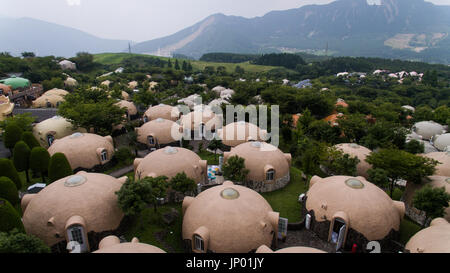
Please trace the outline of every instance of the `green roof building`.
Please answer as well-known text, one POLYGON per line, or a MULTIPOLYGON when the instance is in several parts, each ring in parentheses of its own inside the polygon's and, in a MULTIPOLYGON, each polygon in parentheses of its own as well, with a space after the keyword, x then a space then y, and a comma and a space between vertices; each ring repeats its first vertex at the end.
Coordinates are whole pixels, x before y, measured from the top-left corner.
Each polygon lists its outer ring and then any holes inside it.
POLYGON ((12 90, 16 90, 16 89, 29 87, 31 84, 31 82, 27 79, 19 77, 12 76, 11 78, 0 80, 0 83, 11 86, 12 90))

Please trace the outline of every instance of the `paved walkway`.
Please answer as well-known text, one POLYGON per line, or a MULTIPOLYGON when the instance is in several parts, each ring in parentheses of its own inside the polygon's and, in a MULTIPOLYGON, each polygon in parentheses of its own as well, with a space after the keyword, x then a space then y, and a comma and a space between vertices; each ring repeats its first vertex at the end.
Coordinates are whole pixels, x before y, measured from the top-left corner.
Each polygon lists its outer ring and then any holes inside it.
POLYGON ((128 166, 115 171, 109 174, 111 176, 116 177, 114 178, 119 178, 130 172, 132 172, 134 170, 134 166, 132 165, 130 166, 128 166))
POLYGON ((313 232, 309 230, 304 229, 296 231, 288 230, 287 237, 285 242, 278 241, 278 249, 297 246, 302 246, 316 248, 325 251, 329 253, 335 253, 335 245, 321 239, 313 232))

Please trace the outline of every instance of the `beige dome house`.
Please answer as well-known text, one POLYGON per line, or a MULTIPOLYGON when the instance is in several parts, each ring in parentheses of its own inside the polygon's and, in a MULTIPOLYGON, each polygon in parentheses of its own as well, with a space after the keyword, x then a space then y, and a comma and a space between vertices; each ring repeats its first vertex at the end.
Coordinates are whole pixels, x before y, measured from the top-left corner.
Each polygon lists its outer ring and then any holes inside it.
POLYGON ((245 253, 254 252, 262 245, 272 245, 276 241, 278 230, 279 213, 273 211, 270 205, 260 194, 246 187, 235 185, 231 181, 226 181, 222 185, 211 188, 201 193, 196 197, 185 197, 182 207, 183 213, 182 236, 187 250, 197 253, 245 253))
POLYGON ((64 90, 58 89, 53 89, 46 92, 41 96, 32 102, 32 107, 35 108, 54 108, 58 107, 60 103, 64 102, 64 96, 68 94, 68 92, 64 90))
POLYGON ((388 251, 396 248, 392 243, 392 239, 397 239, 401 221, 405 212, 405 206, 403 202, 394 201, 381 189, 375 185, 369 182, 363 177, 334 176, 323 179, 315 175, 310 182, 310 188, 306 195, 306 200, 304 200, 303 211, 306 216, 305 221, 305 226, 313 231, 321 238, 337 245, 337 250, 341 248, 347 249, 351 248, 353 244, 357 244, 359 249, 365 250, 366 246, 369 241, 377 241, 381 244, 382 250, 388 251))
POLYGON ((208 106, 202 105, 195 106, 193 111, 185 115, 182 115, 180 119, 180 125, 183 127, 184 135, 187 138, 190 134, 191 138, 197 136, 201 137, 205 136, 209 132, 213 133, 218 129, 222 128, 223 121, 221 116, 216 115, 208 106))
POLYGON ((245 168, 249 170, 247 177, 246 185, 258 192, 270 192, 284 187, 290 182, 290 174, 291 154, 285 154, 273 145, 267 143, 254 141, 241 144, 224 153, 224 164, 231 156, 239 156, 245 160, 245 168))
POLYGON ((136 158, 134 162, 135 178, 137 180, 147 177, 167 176, 169 179, 184 171, 188 177, 195 180, 197 183, 201 183, 205 181, 207 173, 207 161, 202 159, 195 153, 190 150, 184 148, 167 146, 167 147, 155 151, 149 154, 144 158, 136 158))
POLYGON ((445 133, 445 128, 440 124, 433 121, 424 121, 416 123, 412 128, 412 131, 421 136, 422 136, 422 139, 427 140, 429 140, 436 135, 439 135, 445 133))
POLYGON ((445 176, 450 177, 450 151, 446 151, 448 152, 435 152, 422 155, 424 156, 438 161, 441 163, 436 166, 436 170, 435 175, 441 176, 445 176))
MULTIPOLYGON (((424 179, 424 182, 421 184, 417 184, 410 182, 407 183, 404 195, 403 196, 407 211, 408 214, 415 215, 420 214, 419 210, 413 207, 413 199, 416 192, 425 186, 428 185, 434 188, 445 188, 446 192, 450 194, 450 177, 444 176, 439 176, 429 176, 428 179, 424 179)), ((448 221, 450 221, 450 207, 446 207, 444 218, 448 221)))
POLYGON ((136 81, 132 81, 128 83, 128 88, 133 89, 134 89, 138 86, 138 82, 136 81))
POLYGON ((151 106, 145 113, 143 118, 145 123, 146 122, 160 118, 166 119, 169 120, 176 121, 178 120, 180 116, 180 112, 177 107, 173 107, 169 105, 161 104, 155 106, 151 106))
POLYGON ((33 128, 33 134, 39 142, 42 147, 48 148, 56 139, 60 139, 76 132, 86 133, 86 130, 82 128, 74 128, 72 123, 68 120, 60 116, 56 116, 45 120, 41 122, 36 124, 33 128))
POLYGON ((61 89, 60 89, 55 88, 50 90, 44 93, 46 94, 55 95, 62 96, 62 97, 68 94, 69 94, 69 92, 65 90, 61 89))
POLYGON ((149 148, 161 148, 167 146, 180 146, 180 142, 182 138, 182 128, 176 123, 170 120, 159 118, 146 123, 141 127, 136 129, 138 136, 137 138, 138 142, 145 145, 149 148))
POLYGON ((450 253, 450 223, 442 218, 435 218, 431 223, 429 227, 420 231, 413 236, 405 246, 405 250, 411 253, 450 253))
POLYGON ((121 243, 119 237, 112 235, 107 237, 106 237, 100 241, 99 245, 99 249, 92 253, 155 253, 153 254, 160 253, 166 253, 166 252, 157 247, 139 242, 139 241, 135 236, 131 242, 121 243))
POLYGON ((432 139, 433 145, 440 151, 444 151, 448 148, 446 147, 450 147, 450 133, 446 133, 448 134, 437 135, 432 139))
POLYGON ((360 161, 357 166, 357 175, 365 177, 367 180, 368 176, 367 171, 373 167, 370 164, 365 161, 366 157, 372 152, 371 150, 367 148, 354 143, 347 143, 343 144, 339 144, 334 146, 336 148, 340 150, 346 154, 348 154, 352 157, 357 157, 360 161))
POLYGON ((102 82, 101 81, 100 86, 104 86, 108 88, 110 87, 111 81, 107 80, 106 80, 102 82))
POLYGON ((222 128, 217 130, 217 135, 224 145, 231 147, 235 147, 243 143, 250 141, 265 141, 267 136, 267 131, 261 129, 257 126, 251 123, 242 121, 238 122, 231 123, 222 128))
POLYGON ((112 137, 110 136, 103 137, 95 134, 77 132, 71 135, 54 141, 52 145, 47 149, 51 156, 56 153, 63 153, 67 158, 73 170, 99 170, 111 160, 114 154, 114 146, 112 137))
POLYGON ((65 87, 74 87, 78 85, 78 83, 74 78, 70 77, 68 77, 64 82, 65 87))
POLYGON ((126 100, 120 100, 115 104, 121 108, 125 108, 126 110, 126 115, 128 120, 136 119, 138 111, 136 106, 135 106, 133 102, 130 102, 126 100))
POLYGON ((14 103, 11 103, 9 99, 10 98, 3 95, 0 95, 0 121, 4 121, 6 118, 12 114, 14 107, 14 103))
POLYGON ((78 241, 82 252, 87 252, 96 248, 101 238, 112 233, 117 230, 124 215, 118 205, 116 191, 118 191, 127 178, 123 177, 119 179, 103 174, 82 172, 69 176, 52 183, 36 194, 27 194, 22 198, 21 205, 23 213, 23 222, 26 232, 39 238, 55 252, 64 252, 69 241, 78 241))
POLYGON ((128 101, 130 101, 130 96, 127 92, 123 91, 121 91, 122 99, 128 101))
POLYGON ((286 254, 303 253, 301 254, 318 253, 326 253, 326 252, 315 248, 307 247, 290 247, 282 249, 275 251, 272 250, 264 244, 257 249, 256 253, 261 254, 277 253, 286 254))

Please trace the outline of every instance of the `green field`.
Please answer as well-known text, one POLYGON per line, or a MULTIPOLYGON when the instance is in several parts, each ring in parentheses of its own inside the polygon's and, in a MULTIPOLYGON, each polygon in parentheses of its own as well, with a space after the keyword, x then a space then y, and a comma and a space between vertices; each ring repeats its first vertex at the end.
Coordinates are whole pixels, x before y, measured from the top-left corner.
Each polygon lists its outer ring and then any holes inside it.
MULTIPOLYGON (((203 71, 206 66, 212 66, 216 68, 222 66, 226 68, 227 72, 234 72, 235 68, 239 66, 247 72, 256 73, 267 72, 271 70, 280 67, 269 66, 253 65, 248 62, 240 63, 219 63, 213 62, 195 61, 189 60, 191 63, 195 71, 203 71)), ((164 57, 160 57, 142 54, 116 53, 103 53, 94 55, 94 61, 100 63, 104 65, 109 65, 120 64, 126 57, 135 56, 139 56, 143 58, 156 58, 167 61, 170 58, 164 57)))

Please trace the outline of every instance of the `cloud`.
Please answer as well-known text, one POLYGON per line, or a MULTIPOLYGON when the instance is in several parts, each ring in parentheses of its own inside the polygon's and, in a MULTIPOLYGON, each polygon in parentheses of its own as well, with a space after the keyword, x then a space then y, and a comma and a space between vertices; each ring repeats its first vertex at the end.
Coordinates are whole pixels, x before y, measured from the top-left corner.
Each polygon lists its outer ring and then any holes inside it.
POLYGON ((66 0, 67 4, 70 6, 80 6, 81 4, 81 0, 66 0))

